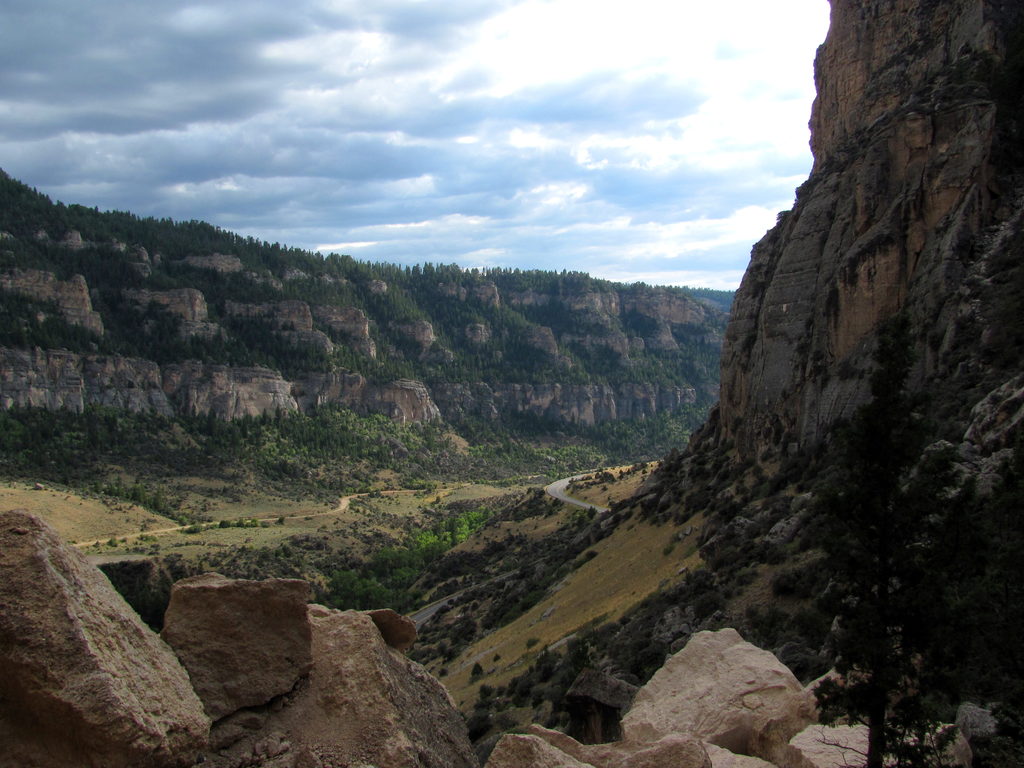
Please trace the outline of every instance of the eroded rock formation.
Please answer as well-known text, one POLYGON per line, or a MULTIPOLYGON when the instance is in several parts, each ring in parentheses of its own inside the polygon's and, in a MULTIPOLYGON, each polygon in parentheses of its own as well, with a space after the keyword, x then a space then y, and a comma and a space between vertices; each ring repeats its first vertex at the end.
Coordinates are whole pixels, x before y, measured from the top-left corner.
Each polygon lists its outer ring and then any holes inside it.
POLYGON ((443 686, 401 651, 416 638, 410 621, 389 611, 343 612, 306 604, 310 586, 297 580, 236 581, 211 573, 176 584, 163 631, 171 647, 142 623, 97 569, 38 518, 23 511, 0 513, 0 767, 175 768, 203 763, 214 768, 319 768, 370 764, 382 768, 474 768, 477 764, 461 717, 443 686))
POLYGON ((373 359, 377 356, 376 344, 370 337, 368 316, 360 309, 352 307, 315 306, 312 311, 316 319, 335 332, 343 335, 351 346, 361 353, 373 359))
POLYGON ((223 333, 219 325, 209 322, 208 309, 204 295, 198 289, 187 288, 162 291, 151 291, 142 289, 126 290, 123 295, 143 309, 153 303, 180 320, 180 332, 183 337, 196 336, 207 338, 212 338, 223 333))
POLYGON ((52 527, 25 511, 12 511, 0 515, 0 660, 0 766, 50 768, 73 766, 115 767, 192 765, 207 741, 209 722, 182 666, 168 647, 143 623, 105 578, 77 550, 64 544, 52 527))
POLYGON ((22 294, 36 300, 55 304, 62 318, 72 325, 78 325, 98 335, 103 335, 104 327, 99 314, 93 308, 87 283, 82 275, 75 275, 66 281, 60 280, 52 273, 35 269, 15 269, 0 275, 0 288, 6 291, 22 294))
POLYGON ((373 765, 383 768, 472 768, 477 762, 466 736, 465 725, 443 686, 420 666, 386 644, 370 615, 353 611, 337 611, 311 605, 308 616, 312 631, 313 665, 307 684, 286 700, 279 710, 268 714, 263 733, 280 732, 291 745, 292 765, 373 765))
POLYGON ((297 381, 288 381, 275 371, 258 367, 237 367, 190 362, 160 366, 150 361, 116 356, 86 355, 56 350, 21 350, 0 348, 0 405, 5 408, 30 406, 78 411, 91 404, 106 405, 136 412, 154 411, 169 416, 179 413, 194 415, 210 414, 226 419, 311 409, 323 404, 338 403, 364 414, 380 413, 401 422, 428 421, 441 417, 428 389, 420 381, 400 380, 384 384, 373 384, 358 374, 339 372, 323 374, 312 373, 297 381))

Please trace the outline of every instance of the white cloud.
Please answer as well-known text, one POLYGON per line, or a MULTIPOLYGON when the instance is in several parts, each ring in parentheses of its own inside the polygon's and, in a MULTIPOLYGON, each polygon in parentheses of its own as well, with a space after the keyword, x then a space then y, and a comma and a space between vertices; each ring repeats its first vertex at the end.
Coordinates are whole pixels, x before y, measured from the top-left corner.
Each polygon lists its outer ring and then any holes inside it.
POLYGON ((384 0, 298 0, 286 7, 273 0, 226 0, 169 7, 154 0, 93 0, 86 9, 73 0, 37 0, 21 5, 0 30, 0 167, 61 200, 185 219, 200 218, 256 237, 319 250, 356 250, 363 258, 574 269, 652 282, 737 281, 754 239, 760 237, 810 167, 807 134, 814 48, 825 36, 827 0, 788 0, 785 10, 760 0, 594 3, 587 0, 453 0, 443 3, 384 0))

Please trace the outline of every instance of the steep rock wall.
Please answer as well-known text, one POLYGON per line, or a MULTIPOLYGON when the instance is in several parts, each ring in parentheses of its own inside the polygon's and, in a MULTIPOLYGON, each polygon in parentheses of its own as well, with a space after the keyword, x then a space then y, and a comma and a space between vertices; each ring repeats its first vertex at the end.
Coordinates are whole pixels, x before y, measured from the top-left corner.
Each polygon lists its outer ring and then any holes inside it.
POLYGON ((435 384, 431 390, 444 418, 449 421, 458 421, 468 416, 497 419, 500 414, 527 414, 547 419, 590 426, 607 421, 644 419, 666 412, 676 411, 698 399, 694 388, 660 385, 636 382, 618 385, 522 384, 435 384))
POLYGON ((815 445, 836 421, 851 414, 867 396, 867 371, 878 325, 903 308, 909 311, 920 354, 914 380, 917 387, 951 374, 949 350, 966 342, 956 338, 958 323, 975 298, 962 284, 982 255, 981 240, 1008 192, 998 186, 992 161, 997 109, 984 86, 960 75, 982 61, 999 61, 1007 25, 1022 14, 1018 6, 993 0, 891 0, 871 2, 832 0, 832 25, 814 68, 818 91, 811 122, 815 169, 798 192, 796 205, 753 249, 751 262, 736 297, 723 348, 719 428, 710 432, 718 442, 733 441, 741 455, 751 457, 815 445))
POLYGON ((226 419, 311 409, 320 405, 338 403, 364 414, 381 413, 401 422, 435 420, 440 414, 425 385, 405 380, 375 385, 356 373, 309 374, 301 380, 289 381, 270 369, 258 367, 238 367, 190 362, 160 366, 149 360, 112 356, 84 355, 58 350, 21 350, 0 348, 0 407, 36 407, 82 411, 86 405, 103 405, 135 412, 155 411, 169 417, 175 414, 202 415, 211 414, 226 419))
POLYGON ((0 276, 0 289, 25 295, 36 300, 54 302, 62 316, 69 324, 81 326, 98 335, 103 335, 104 327, 100 315, 94 311, 85 279, 79 274, 66 281, 60 280, 52 273, 34 269, 16 269, 0 276))
POLYGON ((210 414, 226 420, 299 410, 307 412, 324 405, 339 404, 362 414, 382 414, 401 423, 431 421, 442 418, 453 423, 470 416, 494 419, 510 414, 529 414, 556 421, 592 425, 612 420, 641 419, 679 410, 699 399, 694 388, 640 383, 613 385, 438 383, 429 388, 420 381, 403 379, 381 384, 370 382, 360 374, 344 371, 312 372, 290 382, 271 369, 186 362, 161 366, 144 359, 74 353, 61 350, 28 350, 0 348, 0 407, 36 407, 82 411, 87 405, 103 405, 135 412, 155 411, 165 416, 210 414))

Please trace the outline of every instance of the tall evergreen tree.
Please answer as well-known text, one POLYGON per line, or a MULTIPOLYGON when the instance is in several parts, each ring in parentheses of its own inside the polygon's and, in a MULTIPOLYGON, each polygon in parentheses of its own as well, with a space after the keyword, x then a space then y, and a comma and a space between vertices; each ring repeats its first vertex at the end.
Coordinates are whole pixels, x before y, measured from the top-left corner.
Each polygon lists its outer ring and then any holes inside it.
POLYGON ((839 618, 835 644, 840 681, 830 680, 818 688, 818 697, 827 723, 845 718, 868 725, 869 743, 865 764, 869 768, 942 764, 934 735, 938 718, 933 706, 937 686, 932 678, 935 628, 943 624, 942 579, 934 579, 943 513, 950 505, 949 489, 953 484, 950 457, 938 454, 922 457, 926 436, 919 412, 922 400, 905 389, 913 355, 906 318, 898 317, 882 328, 875 357, 876 368, 870 380, 872 400, 861 408, 840 435, 841 470, 839 479, 822 496, 819 510, 828 522, 827 550, 832 571, 831 606, 839 618))

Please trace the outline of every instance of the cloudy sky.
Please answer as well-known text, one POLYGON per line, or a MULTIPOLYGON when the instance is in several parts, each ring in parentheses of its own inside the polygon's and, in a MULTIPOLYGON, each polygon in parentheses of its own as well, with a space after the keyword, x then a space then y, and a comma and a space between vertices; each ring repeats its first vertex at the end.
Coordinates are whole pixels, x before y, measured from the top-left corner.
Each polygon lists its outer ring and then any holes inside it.
POLYGON ((5 0, 0 8, 0 168, 58 200, 177 219, 200 219, 260 239, 375 261, 580 270, 613 280, 736 287, 755 241, 770 227, 810 168, 807 125, 813 93, 813 54, 828 29, 828 0, 727 0, 289 0, 221 0, 195 3, 144 0, 5 0))

